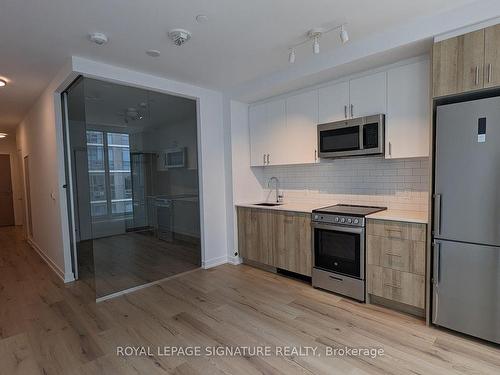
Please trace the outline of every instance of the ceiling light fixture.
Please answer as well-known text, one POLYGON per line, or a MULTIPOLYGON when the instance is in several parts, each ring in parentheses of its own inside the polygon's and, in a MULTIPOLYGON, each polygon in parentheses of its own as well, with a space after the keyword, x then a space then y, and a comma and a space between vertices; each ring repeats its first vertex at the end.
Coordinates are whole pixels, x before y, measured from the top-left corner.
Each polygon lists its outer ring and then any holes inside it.
POLYGON ((208 20, 208 16, 204 15, 205 14, 201 14, 196 16, 196 21, 201 24, 202 23, 206 23, 208 20))
POLYGON ((320 46, 319 39, 325 34, 332 32, 332 31, 340 29, 339 35, 340 39, 343 44, 347 43, 349 39, 349 35, 345 29, 345 23, 328 29, 314 28, 309 31, 306 35, 306 39, 303 41, 294 45, 289 47, 289 63, 291 64, 295 63, 296 57, 296 48, 312 41, 313 54, 320 54, 320 46))
POLYGON ((315 54, 319 54, 320 53, 319 36, 315 36, 317 37, 314 37, 313 49, 313 53, 315 54))
POLYGON ((152 57, 159 57, 161 54, 162 53, 158 50, 150 49, 146 51, 146 54, 152 57))
POLYGON ((3 79, 0 79, 0 87, 3 87, 7 85, 7 81, 3 79))
POLYGON ((342 43, 345 44, 349 39, 348 32, 345 30, 344 25, 341 25, 340 38, 342 43))
POLYGON ((7 136, 7 134, 5 133, 0 133, 0 138, 6 138, 7 136))
POLYGON ((107 43, 108 42, 108 38, 105 34, 97 32, 96 32, 89 34, 89 40, 98 45, 103 45, 107 43))

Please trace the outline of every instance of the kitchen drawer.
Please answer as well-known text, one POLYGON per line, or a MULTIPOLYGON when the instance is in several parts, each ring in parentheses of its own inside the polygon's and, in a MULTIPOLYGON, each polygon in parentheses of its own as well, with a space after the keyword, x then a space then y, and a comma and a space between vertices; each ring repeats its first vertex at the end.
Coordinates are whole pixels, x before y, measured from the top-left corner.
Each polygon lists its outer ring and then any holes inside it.
POLYGON ((426 235, 426 225, 424 224, 411 223, 392 221, 369 219, 367 225, 367 234, 372 235, 398 239, 405 239, 417 241, 425 241, 426 235))
POLYGON ((397 238, 393 238, 370 235, 367 235, 367 264, 372 265, 376 265, 392 269, 421 275, 425 275, 425 242, 397 238))
POLYGON ((423 309, 425 305, 425 283, 424 276, 373 265, 367 265, 367 285, 368 293, 377 296, 390 300, 395 301, 423 309))

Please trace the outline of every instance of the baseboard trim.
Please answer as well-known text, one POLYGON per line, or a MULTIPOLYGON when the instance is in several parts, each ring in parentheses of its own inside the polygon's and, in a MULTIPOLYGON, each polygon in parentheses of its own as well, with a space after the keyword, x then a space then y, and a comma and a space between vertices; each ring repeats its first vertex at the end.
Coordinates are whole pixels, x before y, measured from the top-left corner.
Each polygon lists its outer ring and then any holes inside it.
POLYGON ((229 257, 228 258, 228 263, 232 264, 233 265, 238 265, 243 263, 242 258, 238 256, 231 256, 229 257))
POLYGON ((136 291, 156 285, 165 281, 171 280, 184 275, 200 270, 202 268, 197 268, 190 270, 155 281, 149 283, 126 289, 122 291, 116 292, 102 297, 96 298, 96 303, 104 302, 104 301, 128 294, 136 291))
POLYGON ((67 280, 66 279, 64 271, 61 270, 41 249, 31 238, 28 238, 27 241, 31 248, 35 250, 42 259, 64 283, 66 283, 72 281, 71 279, 67 280))
POLYGON ((207 261, 203 261, 202 263, 202 267, 205 269, 211 268, 220 265, 227 263, 228 263, 228 257, 226 256, 222 256, 220 257, 211 259, 207 261))

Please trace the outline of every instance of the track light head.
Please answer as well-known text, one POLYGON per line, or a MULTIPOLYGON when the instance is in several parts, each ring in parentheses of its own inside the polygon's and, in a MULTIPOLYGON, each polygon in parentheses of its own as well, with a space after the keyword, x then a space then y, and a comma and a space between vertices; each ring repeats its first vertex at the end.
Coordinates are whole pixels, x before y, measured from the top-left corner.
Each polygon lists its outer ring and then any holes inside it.
POLYGON ((289 57, 289 63, 294 65, 296 56, 295 52, 295 48, 293 48, 290 50, 289 57))
POLYGON ((316 36, 314 39, 313 48, 313 53, 315 54, 319 54, 320 52, 319 37, 316 36))
POLYGON ((341 27, 340 36, 341 41, 344 45, 349 39, 349 36, 347 31, 345 30, 343 24, 341 27))

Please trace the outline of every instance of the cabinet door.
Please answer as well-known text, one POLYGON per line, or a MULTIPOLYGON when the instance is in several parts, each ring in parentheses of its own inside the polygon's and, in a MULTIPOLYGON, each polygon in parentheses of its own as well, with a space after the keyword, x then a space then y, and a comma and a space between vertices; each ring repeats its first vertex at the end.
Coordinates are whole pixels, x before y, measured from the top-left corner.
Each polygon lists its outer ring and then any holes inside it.
POLYGON ((265 163, 266 143, 267 121, 267 104, 260 104, 249 107, 249 120, 250 142, 251 166, 263 166, 265 163))
POLYGON ((485 46, 484 83, 484 87, 492 87, 500 85, 500 25, 495 25, 485 29, 485 46))
POLYGON ((387 105, 385 158, 400 158, 427 157, 429 153, 430 115, 430 67, 429 61, 425 60, 391 69, 387 72, 387 105))
POLYGON ((455 37, 438 42, 433 45, 433 50, 432 54, 433 58, 433 97, 438 97, 453 94, 458 92, 458 76, 459 56, 458 52, 459 48, 459 41, 458 37, 455 37))
POLYGON ((287 156, 288 150, 287 145, 286 122, 286 104, 285 100, 276 100, 271 102, 267 103, 267 128, 265 134, 265 145, 266 153, 269 154, 269 159, 267 165, 280 165, 287 164, 287 156))
POLYGON ((238 214, 238 246, 240 256, 246 259, 268 265, 272 265, 273 238, 272 225, 272 213, 270 210, 245 208, 240 207, 237 212, 238 214))
POLYGON ((325 87, 319 89, 318 98, 319 96, 319 114, 318 123, 327 123, 342 120, 348 118, 349 114, 349 81, 344 82, 325 87))
POLYGON ((367 116, 381 113, 386 114, 386 72, 382 72, 351 80, 350 83, 350 103, 349 114, 353 117, 367 116))
POLYGON ((310 215, 306 214, 291 212, 274 212, 273 228, 274 237, 273 262, 275 267, 283 269, 303 275, 311 276, 312 264, 312 251, 311 238, 310 215))
POLYGON ((459 36, 459 48, 458 52, 459 60, 459 77, 458 86, 459 92, 464 92, 483 88, 484 83, 483 79, 484 59, 485 48, 484 45, 484 29, 459 36))
POLYGON ((286 103, 286 132, 283 138, 286 142, 288 151, 287 156, 287 164, 297 164, 314 163, 317 159, 317 134, 318 112, 318 91, 314 90, 287 98, 286 103))

